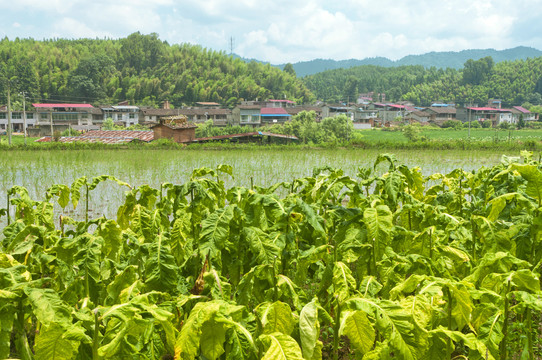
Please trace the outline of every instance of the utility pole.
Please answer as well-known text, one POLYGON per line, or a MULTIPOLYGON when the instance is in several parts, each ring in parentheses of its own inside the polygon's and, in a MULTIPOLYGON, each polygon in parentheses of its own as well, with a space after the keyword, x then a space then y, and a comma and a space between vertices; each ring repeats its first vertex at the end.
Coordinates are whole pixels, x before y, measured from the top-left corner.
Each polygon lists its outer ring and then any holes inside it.
POLYGON ((23 124, 24 142, 25 147, 27 144, 27 127, 26 118, 25 103, 25 99, 26 95, 25 91, 22 91, 21 94, 23 98, 23 124))
POLYGON ((53 108, 49 109, 50 128, 51 140, 52 143, 53 141, 53 122, 52 109, 53 108))
POLYGON ((233 55, 234 40, 233 36, 230 36, 230 55, 233 55))
POLYGON ((471 122, 471 111, 470 107, 467 109, 468 113, 468 136, 470 140, 470 136, 471 122))
POLYGON ((7 97, 7 101, 8 121, 7 128, 8 140, 8 144, 11 145, 12 143, 12 131, 11 114, 10 95, 10 80, 8 80, 7 97))

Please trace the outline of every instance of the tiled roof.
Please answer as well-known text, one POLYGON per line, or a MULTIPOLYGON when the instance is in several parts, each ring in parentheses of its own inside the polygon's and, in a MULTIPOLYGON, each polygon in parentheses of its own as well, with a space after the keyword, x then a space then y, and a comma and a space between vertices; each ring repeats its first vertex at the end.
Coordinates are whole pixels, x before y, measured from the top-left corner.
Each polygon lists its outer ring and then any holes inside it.
MULTIPOLYGON (((154 140, 154 131, 124 130, 93 130, 85 133, 80 136, 61 137, 58 142, 82 142, 95 143, 99 142, 107 144, 116 144, 127 143, 136 140, 147 142, 154 140)), ((51 142, 51 137, 43 137, 35 141, 38 142, 51 142)))
POLYGON ((136 139, 148 142, 154 140, 154 134, 152 131, 144 130, 93 130, 85 133, 80 136, 86 138, 111 138, 132 139, 136 139))
POLYGON ((229 109, 215 109, 211 108, 207 109, 203 108, 192 108, 190 109, 178 109, 179 113, 179 114, 186 115, 205 115, 206 112, 207 114, 208 115, 226 115, 231 114, 231 110, 229 109))
POLYGON ((522 113, 526 114, 531 113, 530 111, 525 108, 521 106, 514 106, 513 108, 521 112, 522 113))
POLYGON ((32 105, 36 108, 67 108, 65 107, 72 108, 92 108, 94 107, 90 104, 79 104, 59 103, 60 104, 52 103, 33 103, 32 105))
POLYGON ((196 104, 206 106, 220 106, 220 104, 215 102, 196 102, 196 104))
POLYGON ((289 114, 294 115, 295 115, 303 111, 314 111, 318 114, 321 114, 322 110, 320 107, 314 106, 297 106, 295 107, 289 107, 285 109, 289 114))
POLYGON ((284 108, 273 108, 275 107, 269 108, 266 107, 261 109, 261 115, 276 115, 289 116, 289 115, 284 108))
POLYGON ((467 109, 477 111, 488 111, 505 112, 509 112, 512 110, 506 109, 500 109, 488 107, 467 107, 467 109))
POLYGON ((455 114, 457 113, 456 108, 452 107, 429 107, 427 109, 439 114, 455 114))
POLYGON ((260 105, 238 105, 239 110, 240 109, 251 110, 258 110, 262 108, 262 106, 260 105))

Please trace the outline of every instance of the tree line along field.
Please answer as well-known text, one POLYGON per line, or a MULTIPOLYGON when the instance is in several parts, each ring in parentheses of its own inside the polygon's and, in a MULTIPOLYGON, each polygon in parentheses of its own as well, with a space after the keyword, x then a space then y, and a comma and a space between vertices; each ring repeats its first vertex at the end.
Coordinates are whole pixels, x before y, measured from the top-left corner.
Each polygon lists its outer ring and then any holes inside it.
MULTIPOLYGON (((514 142, 532 140, 538 142, 542 140, 542 129, 525 129, 517 130, 470 128, 470 138, 468 128, 458 129, 449 128, 445 129, 435 129, 433 128, 427 129, 420 127, 418 135, 428 141, 466 140, 492 142, 514 142)), ((389 143, 398 142, 408 142, 409 140, 399 128, 395 130, 378 129, 366 130, 358 130, 354 136, 358 139, 370 142, 385 142, 389 143)))
POLYGON ((135 186, 108 175, 76 178, 73 182, 44 187, 40 197, 34 199, 22 185, 9 188, 6 208, 0 207, 0 216, 7 221, 0 239, 0 357, 28 359, 290 359, 460 359, 536 359, 542 355, 539 324, 542 310, 540 283, 541 244, 542 166, 529 151, 518 157, 503 157, 497 164, 468 172, 460 168, 444 173, 430 172, 426 176, 419 167, 403 165, 393 154, 379 154, 350 177, 338 168, 324 164, 307 175, 265 185, 226 185, 235 174, 235 168, 223 164, 191 170, 186 181, 135 186), (89 209, 96 190, 108 183, 125 193, 113 216, 95 216, 89 209), (68 209, 82 209, 75 215, 68 209))

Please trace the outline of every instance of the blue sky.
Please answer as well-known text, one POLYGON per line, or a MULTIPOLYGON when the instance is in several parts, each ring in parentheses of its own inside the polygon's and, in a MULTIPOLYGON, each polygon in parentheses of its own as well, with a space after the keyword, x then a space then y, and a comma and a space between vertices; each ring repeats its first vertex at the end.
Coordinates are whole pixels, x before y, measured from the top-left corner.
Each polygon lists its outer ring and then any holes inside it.
POLYGON ((241 56, 270 62, 275 64, 310 60, 320 58, 337 60, 383 56, 394 60, 410 54, 419 54, 435 51, 454 51, 491 48, 500 50, 521 45, 542 49, 542 0, 446 0, 440 1, 418 0, 272 0, 203 0, 193 1, 171 0, 0 0, 1 35, 11 39, 31 37, 35 39, 54 38, 120 38, 137 31, 146 34, 154 32, 170 43, 191 43, 215 50, 230 52, 230 37, 234 39, 234 52, 241 56))

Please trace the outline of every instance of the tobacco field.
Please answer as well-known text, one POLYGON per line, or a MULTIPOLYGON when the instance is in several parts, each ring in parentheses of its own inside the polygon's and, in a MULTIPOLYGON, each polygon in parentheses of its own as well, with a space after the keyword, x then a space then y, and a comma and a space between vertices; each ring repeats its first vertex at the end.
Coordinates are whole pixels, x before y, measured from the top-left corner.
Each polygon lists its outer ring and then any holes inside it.
POLYGON ((359 168, 356 177, 347 176, 339 169, 327 166, 314 169, 313 174, 268 186, 225 186, 226 180, 236 175, 231 165, 195 169, 184 184, 163 183, 157 188, 145 185, 134 187, 112 176, 81 177, 70 185, 54 185, 44 190, 42 199, 33 199, 26 188, 17 185, 6 191, 7 202, 0 205, 0 216, 6 224, 0 234, 0 358, 35 359, 502 359, 538 359, 542 357, 540 268, 542 263, 542 164, 529 152, 522 152, 520 157, 503 157, 500 164, 469 171, 460 169, 424 176, 420 168, 400 165, 392 154, 379 155, 372 166, 359 168), (105 181, 125 190, 125 197, 114 218, 93 217, 88 207, 94 192, 105 181))

